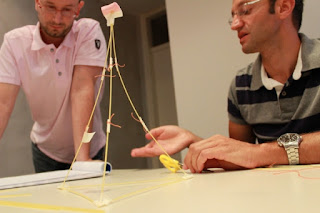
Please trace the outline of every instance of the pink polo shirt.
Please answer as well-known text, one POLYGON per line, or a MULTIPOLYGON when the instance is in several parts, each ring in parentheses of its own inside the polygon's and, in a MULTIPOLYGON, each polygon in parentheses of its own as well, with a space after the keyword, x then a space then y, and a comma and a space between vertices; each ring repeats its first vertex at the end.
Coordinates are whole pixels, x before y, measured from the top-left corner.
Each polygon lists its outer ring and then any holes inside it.
MULTIPOLYGON (((62 44, 57 48, 52 44, 47 45, 42 41, 39 30, 39 22, 36 26, 31 25, 16 29, 5 34, 3 43, 0 52, 0 82, 18 85, 22 87, 26 96, 32 115, 34 122, 30 136, 32 141, 37 144, 40 150, 53 159, 65 163, 70 163, 74 157, 74 147, 72 127, 70 92, 73 70, 75 65, 104 66, 106 51, 106 44, 104 36, 98 22, 91 19, 81 19, 74 22, 71 30, 65 38, 62 44)), ((93 157, 105 145, 105 134, 102 128, 102 123, 99 104, 98 103, 94 117, 93 129, 96 133, 91 142, 91 147, 90 156, 93 157)), ((100 82, 99 77, 96 84, 96 93, 100 82)))

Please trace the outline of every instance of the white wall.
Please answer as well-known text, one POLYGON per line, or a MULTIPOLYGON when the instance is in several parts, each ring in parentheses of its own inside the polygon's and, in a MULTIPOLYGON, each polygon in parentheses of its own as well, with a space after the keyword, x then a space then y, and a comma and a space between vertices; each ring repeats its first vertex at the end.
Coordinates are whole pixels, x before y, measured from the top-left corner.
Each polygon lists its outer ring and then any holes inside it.
MULTIPOLYGON (((32 121, 28 106, 25 99, 23 92, 19 92, 14 109, 7 127, 0 144, 0 177, 22 174, 26 174, 34 172, 32 164, 31 145, 29 134, 32 126, 32 121)), ((14 28, 36 23, 37 17, 34 8, 34 0, 2 0, 0 10, 0 44, 2 44, 4 33, 14 28)))
MULTIPOLYGON (((209 0, 166 0, 172 59, 173 72, 175 88, 178 118, 178 122, 181 127, 188 129, 203 137, 208 137, 214 134, 228 135, 227 96, 229 85, 237 70, 243 67, 254 59, 257 55, 245 55, 241 52, 241 48, 236 33, 231 31, 227 22, 229 17, 232 3, 231 0, 221 0, 217 1, 209 0)), ((313 37, 319 37, 320 33, 320 29, 319 24, 320 16, 319 11, 311 8, 320 8, 320 1, 316 0, 306 0, 302 31, 313 37)))

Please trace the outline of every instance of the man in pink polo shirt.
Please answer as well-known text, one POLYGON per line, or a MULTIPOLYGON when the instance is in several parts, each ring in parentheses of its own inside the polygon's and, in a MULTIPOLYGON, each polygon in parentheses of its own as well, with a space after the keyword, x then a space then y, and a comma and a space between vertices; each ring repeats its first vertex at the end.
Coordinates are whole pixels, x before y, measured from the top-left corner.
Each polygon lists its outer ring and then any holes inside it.
MULTIPOLYGON (((84 1, 74 0, 35 0, 35 8, 38 14, 39 22, 35 25, 25 26, 6 33, 0 52, 0 138, 1 138, 9 120, 20 87, 22 87, 30 107, 34 124, 30 135, 32 142, 33 160, 36 172, 40 172, 68 168, 74 157, 75 150, 79 147, 86 126, 92 110, 99 82, 95 76, 101 73, 106 53, 106 42, 98 22, 91 19, 82 19, 75 21, 84 5, 84 1)), ((91 142, 83 145, 76 160, 83 161, 103 158, 105 139, 105 135, 103 131, 99 103, 95 113, 91 131, 96 132, 91 142)))

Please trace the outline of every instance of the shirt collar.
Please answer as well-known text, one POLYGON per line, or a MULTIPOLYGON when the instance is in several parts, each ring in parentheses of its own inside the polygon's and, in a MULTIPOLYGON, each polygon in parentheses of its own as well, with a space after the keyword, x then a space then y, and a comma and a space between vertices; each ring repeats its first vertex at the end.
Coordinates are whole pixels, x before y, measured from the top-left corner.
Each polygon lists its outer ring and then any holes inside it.
MULTIPOLYGON (((283 84, 273 79, 268 77, 267 73, 264 68, 261 62, 261 75, 262 83, 268 90, 272 90, 274 88, 278 87, 282 87, 283 85, 283 84)), ((293 79, 296 80, 300 79, 302 70, 302 65, 301 52, 301 48, 300 46, 299 53, 295 69, 292 75, 293 79)))
MULTIPOLYGON (((301 72, 302 72, 314 69, 320 67, 320 61, 318 56, 320 52, 320 45, 319 40, 311 39, 308 38, 308 37, 301 33, 299 33, 299 36, 301 40, 301 44, 299 52, 299 54, 296 66, 292 77, 293 77, 294 80, 298 80, 301 76, 301 72)), ((262 75, 263 71, 261 69, 262 65, 261 56, 260 53, 251 68, 252 74, 251 90, 257 90, 264 85, 267 89, 268 87, 263 84, 262 78, 267 77, 262 75)))
MULTIPOLYGON (((53 44, 45 44, 42 39, 40 33, 40 23, 38 22, 35 29, 33 33, 33 39, 31 47, 31 51, 32 50, 36 51, 51 45, 53 44)), ((71 48, 73 45, 74 47, 75 39, 75 33, 74 25, 76 21, 74 21, 72 28, 63 41, 59 47, 61 46, 65 46, 69 48, 71 48)))
POLYGON ((40 32, 40 23, 38 22, 34 31, 33 32, 33 39, 31 47, 31 50, 35 50, 36 51, 41 49, 47 46, 48 45, 44 43, 41 37, 40 32))

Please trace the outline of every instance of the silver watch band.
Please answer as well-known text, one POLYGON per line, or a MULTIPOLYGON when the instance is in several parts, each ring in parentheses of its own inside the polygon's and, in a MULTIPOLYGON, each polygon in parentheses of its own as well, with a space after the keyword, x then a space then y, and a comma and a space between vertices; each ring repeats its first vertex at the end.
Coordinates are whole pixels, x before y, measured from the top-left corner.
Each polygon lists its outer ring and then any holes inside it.
POLYGON ((289 147, 284 149, 286 150, 289 162, 290 165, 294 165, 299 164, 299 155, 298 148, 293 147, 289 147))

